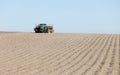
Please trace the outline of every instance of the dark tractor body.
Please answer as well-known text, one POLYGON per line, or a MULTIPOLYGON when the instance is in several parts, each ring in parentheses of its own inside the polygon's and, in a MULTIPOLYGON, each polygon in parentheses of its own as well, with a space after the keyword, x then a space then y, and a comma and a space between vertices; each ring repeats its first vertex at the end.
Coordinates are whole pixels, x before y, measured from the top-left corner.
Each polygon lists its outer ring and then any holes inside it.
POLYGON ((34 29, 35 33, 53 33, 54 32, 53 27, 54 26, 48 26, 45 24, 41 24, 37 25, 34 29))

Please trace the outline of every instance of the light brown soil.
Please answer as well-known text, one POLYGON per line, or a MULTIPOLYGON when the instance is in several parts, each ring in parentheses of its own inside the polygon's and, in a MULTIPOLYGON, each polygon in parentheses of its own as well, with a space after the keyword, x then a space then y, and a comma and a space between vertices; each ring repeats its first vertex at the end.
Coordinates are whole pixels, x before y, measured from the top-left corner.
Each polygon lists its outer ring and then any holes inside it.
POLYGON ((0 75, 120 75, 120 35, 114 34, 67 34, 57 33, 49 34, 29 33, 0 33, 0 75))

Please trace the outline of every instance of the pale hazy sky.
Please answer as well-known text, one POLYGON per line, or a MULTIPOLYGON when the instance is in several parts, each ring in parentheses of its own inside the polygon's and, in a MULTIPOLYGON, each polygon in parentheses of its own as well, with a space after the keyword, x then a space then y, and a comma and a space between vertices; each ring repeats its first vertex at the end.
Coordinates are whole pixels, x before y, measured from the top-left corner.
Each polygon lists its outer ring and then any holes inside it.
POLYGON ((33 32, 34 24, 45 23, 54 25, 55 31, 55 32, 74 33, 120 33, 120 0, 0 0, 0 31, 22 31, 33 32))

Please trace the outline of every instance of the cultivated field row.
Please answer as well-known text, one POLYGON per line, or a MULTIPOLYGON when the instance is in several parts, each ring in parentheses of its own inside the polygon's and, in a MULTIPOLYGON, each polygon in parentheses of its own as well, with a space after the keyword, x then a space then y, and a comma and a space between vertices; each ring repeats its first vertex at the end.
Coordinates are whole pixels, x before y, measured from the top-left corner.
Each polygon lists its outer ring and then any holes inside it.
POLYGON ((59 33, 49 34, 45 34, 25 33, 0 33, 0 75, 120 75, 120 35, 116 34, 65 34, 59 33))

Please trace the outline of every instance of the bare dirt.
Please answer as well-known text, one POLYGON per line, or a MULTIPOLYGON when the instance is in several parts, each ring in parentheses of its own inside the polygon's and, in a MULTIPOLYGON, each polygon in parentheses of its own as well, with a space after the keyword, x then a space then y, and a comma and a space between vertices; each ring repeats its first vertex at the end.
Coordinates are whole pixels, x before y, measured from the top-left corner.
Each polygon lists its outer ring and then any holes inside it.
POLYGON ((57 33, 49 34, 29 33, 5 33, 1 32, 0 35, 0 75, 120 75, 120 35, 116 34, 73 34, 57 33))

